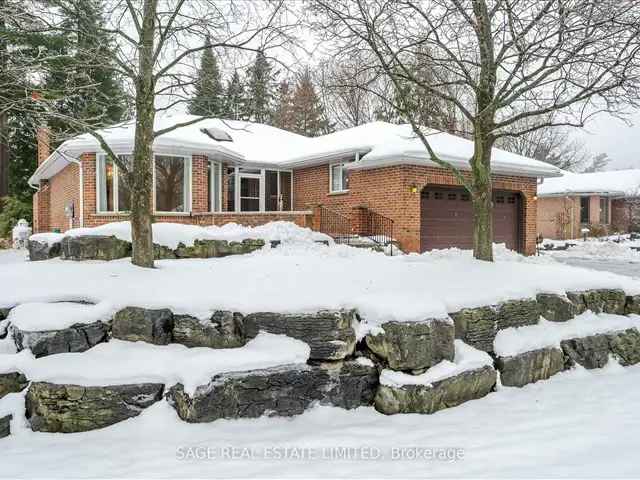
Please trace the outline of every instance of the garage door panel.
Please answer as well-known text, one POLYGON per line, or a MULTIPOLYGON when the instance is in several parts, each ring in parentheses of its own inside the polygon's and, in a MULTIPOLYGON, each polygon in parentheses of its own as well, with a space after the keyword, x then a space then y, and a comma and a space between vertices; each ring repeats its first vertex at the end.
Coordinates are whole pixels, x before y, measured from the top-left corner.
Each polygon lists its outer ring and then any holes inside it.
MULTIPOLYGON (((421 235, 422 251, 454 247, 468 249, 473 248, 473 209, 468 193, 462 189, 449 189, 433 188, 422 191, 421 206, 421 235)), ((519 214, 518 197, 516 193, 496 191, 493 198, 494 208, 493 216, 494 230, 494 242, 499 243, 506 243, 508 248, 516 250, 518 246, 518 230, 519 214)))

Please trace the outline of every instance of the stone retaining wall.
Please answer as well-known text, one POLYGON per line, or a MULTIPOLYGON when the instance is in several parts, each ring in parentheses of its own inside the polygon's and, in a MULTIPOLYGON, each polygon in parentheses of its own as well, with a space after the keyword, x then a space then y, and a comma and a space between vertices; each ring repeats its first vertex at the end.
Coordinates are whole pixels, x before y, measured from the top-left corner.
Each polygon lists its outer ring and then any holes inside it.
MULTIPOLYGON (((484 352, 493 352, 493 342, 499 329, 536 324, 540 314, 553 321, 566 321, 587 308, 609 313, 637 313, 640 308, 640 298, 614 289, 561 294, 539 294, 537 298, 505 302, 498 305, 464 309, 451 314, 452 319, 429 319, 419 322, 384 322, 356 345, 356 330, 360 316, 353 310, 320 311, 312 314, 283 314, 271 312, 245 314, 228 311, 215 311, 208 320, 175 314, 167 309, 124 308, 109 322, 78 324, 62 330, 46 332, 26 332, 9 327, 18 349, 30 348, 37 357, 67 352, 81 352, 112 338, 127 341, 142 341, 158 345, 177 343, 190 347, 221 348, 240 348, 262 331, 290 336, 308 344, 311 352, 308 363, 245 371, 219 373, 189 395, 180 384, 169 387, 164 395, 184 421, 207 422, 223 418, 255 417, 267 414, 289 416, 298 414, 314 404, 333 405, 348 409, 363 406, 373 406, 382 413, 430 413, 483 397, 494 390, 499 372, 502 385, 518 387, 550 377, 576 364, 588 368, 601 368, 613 357, 623 365, 640 363, 640 332, 634 328, 622 331, 566 340, 559 345, 507 357, 495 357, 494 365, 471 369, 431 383, 379 384, 380 371, 387 368, 409 376, 420 375, 444 361, 455 361, 454 337, 484 352)), ((33 430, 70 433, 101 428, 137 415, 150 405, 162 399, 165 386, 161 384, 90 386, 32 382, 26 396, 27 417, 33 430)), ((0 374, 0 396, 23 390, 29 382, 19 371, 0 374)))

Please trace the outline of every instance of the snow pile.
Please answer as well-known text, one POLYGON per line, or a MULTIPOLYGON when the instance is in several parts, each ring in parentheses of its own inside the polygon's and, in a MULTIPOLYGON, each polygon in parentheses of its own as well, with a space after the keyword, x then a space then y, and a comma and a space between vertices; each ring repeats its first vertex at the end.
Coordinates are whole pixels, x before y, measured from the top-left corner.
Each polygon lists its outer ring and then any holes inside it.
POLYGON ((8 318, 11 325, 23 331, 43 331, 64 329, 76 324, 86 324, 101 320, 106 321, 110 320, 114 312, 106 301, 96 305, 70 302, 59 302, 57 303, 25 303, 17 306, 10 311, 8 318))
MULTIPOLYGON (((241 241, 247 239, 262 239, 266 241, 297 242, 332 241, 331 237, 307 228, 299 227, 294 222, 280 221, 275 221, 256 227, 244 226, 233 223, 217 226, 202 227, 195 225, 162 222, 153 224, 153 243, 174 249, 181 243, 186 246, 192 246, 196 240, 214 240, 241 241)), ((82 236, 114 236, 121 240, 131 242, 131 226, 129 221, 109 223, 101 226, 70 229, 63 234, 48 233, 32 235, 30 239, 43 243, 58 242, 65 236, 77 237, 82 236)))
POLYGON ((595 314, 591 312, 586 312, 566 322, 552 322, 542 319, 539 324, 517 328, 513 327, 499 331, 494 342, 494 349, 496 354, 503 357, 512 356, 534 350, 550 347, 560 347, 560 341, 623 330, 630 328, 640 328, 640 317, 635 315, 623 316, 608 314, 595 314))
POLYGON ((60 233, 48 232, 44 233, 40 233, 29 236, 29 240, 44 244, 50 245, 56 243, 60 242, 65 235, 60 233))
POLYGON ((412 375, 402 372, 385 369, 381 372, 380 379, 381 384, 394 387, 401 387, 405 385, 420 385, 427 386, 444 379, 456 376, 465 372, 493 365, 493 361, 490 356, 486 353, 466 344, 461 340, 455 340, 455 356, 453 362, 446 360, 442 361, 430 368, 425 373, 418 375, 412 375))
POLYGON ((609 260, 611 259, 624 260, 632 262, 640 262, 640 252, 631 249, 629 243, 619 243, 611 241, 604 241, 592 240, 590 241, 569 241, 569 243, 576 243, 565 250, 560 250, 544 251, 545 255, 561 257, 576 257, 592 259, 604 259, 609 260))
POLYGON ((15 371, 22 372, 30 381, 46 381, 62 384, 73 384, 85 386, 100 386, 135 383, 156 382, 170 386, 181 382, 189 394, 193 393, 198 386, 208 383, 215 374, 266 368, 287 364, 305 364, 308 359, 310 350, 306 343, 286 336, 261 333, 243 347, 231 349, 191 348, 176 344, 161 346, 140 342, 130 342, 115 340, 99 344, 83 353, 62 353, 36 359, 28 349, 16 354, 0 355, 0 373, 15 371))
POLYGON ((263 239, 266 241, 295 242, 333 241, 331 237, 325 234, 314 231, 309 228, 297 226, 295 223, 286 221, 275 221, 254 227, 244 226, 234 223, 230 223, 220 226, 215 226, 205 227, 208 232, 221 238, 228 238, 243 239, 248 238, 263 239))

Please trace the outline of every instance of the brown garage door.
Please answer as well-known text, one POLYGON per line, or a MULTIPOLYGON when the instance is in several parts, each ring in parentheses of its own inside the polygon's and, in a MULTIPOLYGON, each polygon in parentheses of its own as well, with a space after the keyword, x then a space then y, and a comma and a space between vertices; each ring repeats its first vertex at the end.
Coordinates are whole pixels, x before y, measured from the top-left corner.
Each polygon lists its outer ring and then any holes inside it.
MULTIPOLYGON (((473 213, 470 195, 463 189, 426 188, 421 195, 421 251, 454 247, 470 250, 473 246, 472 234, 473 228, 473 213)), ((518 194, 514 192, 493 191, 494 211, 493 217, 494 223, 494 242, 499 243, 506 243, 507 247, 514 250, 518 250, 519 215, 518 194)))

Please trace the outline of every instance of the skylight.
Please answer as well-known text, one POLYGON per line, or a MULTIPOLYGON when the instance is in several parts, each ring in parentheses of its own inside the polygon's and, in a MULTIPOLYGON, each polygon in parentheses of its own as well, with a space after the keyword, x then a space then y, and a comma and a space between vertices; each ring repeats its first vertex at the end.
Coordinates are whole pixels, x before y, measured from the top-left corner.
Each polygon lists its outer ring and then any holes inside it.
POLYGON ((201 132, 205 134, 211 138, 217 141, 224 141, 233 142, 232 137, 225 131, 219 128, 212 127, 210 128, 201 128, 201 132))

